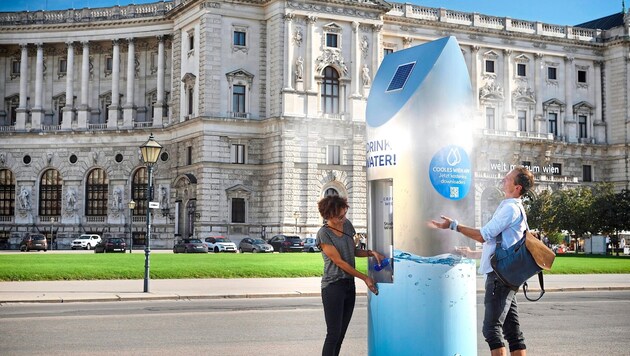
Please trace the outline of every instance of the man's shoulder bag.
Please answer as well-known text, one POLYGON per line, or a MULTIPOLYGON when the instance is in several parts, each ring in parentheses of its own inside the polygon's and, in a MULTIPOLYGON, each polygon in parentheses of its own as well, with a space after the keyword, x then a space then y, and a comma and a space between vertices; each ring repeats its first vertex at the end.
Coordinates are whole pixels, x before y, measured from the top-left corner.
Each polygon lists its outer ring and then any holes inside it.
POLYGON ((542 270, 550 270, 555 258, 554 252, 550 249, 541 241, 532 235, 528 228, 523 233, 524 237, 515 244, 507 249, 505 249, 501 246, 502 240, 502 235, 497 236, 496 249, 495 253, 491 257, 491 265, 499 279, 506 285, 516 291, 522 284, 524 293, 526 300, 535 301, 541 299, 545 292, 544 287, 543 274, 542 270), (526 281, 537 273, 538 275, 541 291, 538 297, 534 299, 527 297, 528 286, 526 281))

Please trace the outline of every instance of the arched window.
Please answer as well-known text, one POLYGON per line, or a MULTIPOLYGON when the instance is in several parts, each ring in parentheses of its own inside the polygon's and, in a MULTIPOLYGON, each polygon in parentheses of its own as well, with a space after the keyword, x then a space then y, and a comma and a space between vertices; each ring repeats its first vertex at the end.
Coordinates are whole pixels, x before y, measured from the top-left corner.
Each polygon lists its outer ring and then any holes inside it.
POLYGON ((103 169, 98 168, 93 170, 88 174, 86 182, 86 216, 107 216, 108 198, 108 177, 103 169))
POLYGON ((62 185, 63 181, 57 169, 50 169, 45 171, 41 178, 39 190, 40 195, 39 198, 39 216, 61 216, 61 211, 62 185))
POLYGON ((324 197, 333 196, 338 196, 339 194, 339 193, 336 189, 332 188, 327 188, 324 194, 324 197))
POLYGON ((329 66, 324 69, 324 74, 321 97, 322 97, 322 113, 339 113, 339 74, 334 68, 329 66))
POLYGON ((133 213, 134 216, 139 215, 146 215, 147 204, 146 202, 147 198, 148 180, 148 173, 146 167, 140 167, 134 174, 132 182, 132 198, 136 203, 133 213))
POLYGON ((6 169, 2 169, 0 172, 0 216, 13 216, 15 208, 15 179, 13 174, 11 170, 6 169))

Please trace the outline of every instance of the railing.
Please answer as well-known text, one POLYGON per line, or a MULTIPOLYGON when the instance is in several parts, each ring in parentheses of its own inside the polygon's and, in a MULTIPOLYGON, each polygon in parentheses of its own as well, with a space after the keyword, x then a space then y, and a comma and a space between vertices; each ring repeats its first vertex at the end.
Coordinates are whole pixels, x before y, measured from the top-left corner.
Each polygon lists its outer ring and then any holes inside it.
POLYGON ((142 215, 143 216, 133 216, 132 218, 132 222, 135 223, 146 223, 146 216, 142 215))
POLYGON ((13 125, 1 125, 0 128, 0 132, 11 132, 15 131, 15 126, 13 125))
POLYGON ((107 124, 105 123, 100 123, 96 124, 88 124, 88 129, 98 130, 102 130, 107 128, 107 124))
POLYGON ((438 22, 455 24, 481 28, 492 29, 554 37, 571 39, 588 42, 598 42, 602 37, 602 31, 598 30, 541 23, 542 22, 533 22, 505 17, 499 17, 480 14, 463 12, 438 8, 430 8, 417 5, 409 4, 392 3, 392 9, 386 14, 389 16, 398 16, 438 22))
POLYGON ((549 140, 553 142, 554 138, 553 134, 543 133, 530 132, 518 131, 505 131, 489 129, 481 129, 481 135, 486 136, 490 136, 512 138, 523 138, 532 139, 549 140))
POLYGON ((12 223, 14 221, 14 217, 12 216, 0 216, 0 222, 8 222, 12 223))
POLYGON ((106 219, 106 216, 86 216, 85 218, 85 222, 88 223, 105 223, 106 219))
POLYGON ((153 125, 154 124, 150 121, 146 122, 138 122, 134 121, 133 124, 134 128, 143 128, 152 127, 153 125))
POLYGON ((105 8, 83 9, 73 9, 53 11, 42 11, 42 10, 31 12, 27 11, 19 12, 8 12, 0 13, 0 25, 17 25, 40 24, 75 23, 103 21, 108 21, 120 19, 163 16, 169 11, 173 9, 174 5, 172 1, 160 1, 154 3, 123 6, 117 6, 105 8))
POLYGON ((46 223, 51 224, 51 219, 54 219, 53 224, 58 223, 60 220, 60 216, 40 216, 39 215, 38 220, 40 223, 46 223))
POLYGON ((41 130, 44 131, 57 131, 61 129, 61 125, 41 125, 41 130))

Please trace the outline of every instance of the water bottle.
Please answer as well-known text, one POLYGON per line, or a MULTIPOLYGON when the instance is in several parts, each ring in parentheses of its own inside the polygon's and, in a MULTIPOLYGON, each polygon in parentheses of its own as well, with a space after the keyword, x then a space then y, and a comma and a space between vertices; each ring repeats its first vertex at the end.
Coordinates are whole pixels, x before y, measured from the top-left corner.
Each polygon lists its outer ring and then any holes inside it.
POLYGON ((374 263, 374 270, 376 271, 380 271, 386 267, 390 264, 390 258, 386 258, 382 260, 380 264, 376 263, 375 265, 374 263))

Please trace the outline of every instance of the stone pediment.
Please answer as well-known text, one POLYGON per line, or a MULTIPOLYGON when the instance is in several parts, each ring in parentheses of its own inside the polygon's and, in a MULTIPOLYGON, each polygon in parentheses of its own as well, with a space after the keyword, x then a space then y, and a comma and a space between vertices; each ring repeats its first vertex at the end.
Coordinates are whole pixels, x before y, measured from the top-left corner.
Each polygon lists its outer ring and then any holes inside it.
POLYGON ((594 109, 594 105, 591 104, 585 101, 581 101, 573 106, 573 111, 576 112, 592 112, 594 109))
POLYGON ((543 102, 543 107, 558 107, 562 109, 564 109, 565 105, 565 103, 556 98, 553 98, 543 102))
POLYGON ((518 87, 512 92, 512 96, 514 100, 515 101, 531 103, 535 103, 535 97, 534 93, 532 89, 528 87, 518 87))
POLYGON ((231 77, 242 77, 250 79, 254 79, 254 75, 250 73, 243 69, 237 69, 237 70, 227 73, 226 72, 226 77, 230 78, 231 77))
POLYGON ((480 99, 491 100, 503 100, 504 96, 503 92, 503 88, 498 84, 492 82, 488 82, 485 86, 480 89, 480 99))
POLYGON ((325 49, 322 53, 316 60, 317 65, 316 69, 317 73, 321 74, 324 69, 328 66, 332 66, 340 72, 342 76, 346 76, 348 71, 345 61, 342 55, 337 51, 329 49, 325 49))

